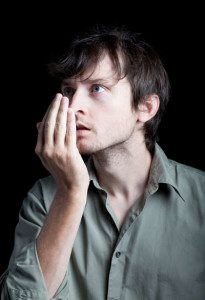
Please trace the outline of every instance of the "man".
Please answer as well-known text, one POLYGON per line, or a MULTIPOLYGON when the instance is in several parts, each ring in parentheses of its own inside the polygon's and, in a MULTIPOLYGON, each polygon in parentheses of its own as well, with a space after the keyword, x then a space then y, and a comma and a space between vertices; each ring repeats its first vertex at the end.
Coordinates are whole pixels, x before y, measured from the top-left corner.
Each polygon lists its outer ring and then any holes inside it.
POLYGON ((161 61, 153 49, 141 40, 139 36, 124 30, 107 28, 90 34, 74 41, 64 57, 57 62, 50 65, 50 70, 61 82, 61 93, 56 94, 43 119, 38 125, 38 138, 35 151, 51 175, 37 181, 29 192, 22 206, 15 236, 15 245, 7 271, 2 278, 2 299, 70 299, 74 300, 87 299, 133 299, 205 299, 205 214, 204 191, 205 177, 202 171, 169 160, 156 142, 157 129, 169 98, 169 80, 161 61), (88 161, 84 162, 83 155, 89 155, 88 161))

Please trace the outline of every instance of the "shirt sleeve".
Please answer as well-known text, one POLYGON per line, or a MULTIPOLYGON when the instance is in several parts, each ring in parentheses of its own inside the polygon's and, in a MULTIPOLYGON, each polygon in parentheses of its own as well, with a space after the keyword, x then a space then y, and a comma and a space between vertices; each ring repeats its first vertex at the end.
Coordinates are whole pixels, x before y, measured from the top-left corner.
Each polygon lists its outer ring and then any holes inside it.
MULTIPOLYGON (((36 239, 40 231, 45 219, 49 205, 45 203, 50 199, 44 199, 44 197, 51 198, 52 195, 45 191, 45 187, 42 186, 43 181, 39 179, 27 194, 23 202, 19 215, 19 220, 15 230, 15 235, 14 248, 10 259, 8 268, 4 274, 0 277, 0 283, 1 299, 6 300, 26 299, 45 300, 49 299, 37 253, 36 248, 36 239)), ((66 272, 66 274, 63 281, 52 299, 64 299, 62 300, 68 299, 68 277, 66 272)))

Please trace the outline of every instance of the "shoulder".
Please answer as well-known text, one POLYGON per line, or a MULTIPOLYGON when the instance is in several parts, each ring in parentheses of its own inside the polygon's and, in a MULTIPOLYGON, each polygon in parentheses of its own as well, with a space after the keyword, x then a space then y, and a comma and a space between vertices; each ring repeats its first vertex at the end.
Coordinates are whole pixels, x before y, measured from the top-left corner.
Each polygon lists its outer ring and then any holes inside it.
POLYGON ((201 170, 188 165, 183 164, 170 159, 169 158, 169 162, 170 166, 178 175, 183 176, 184 179, 187 180, 195 181, 198 180, 201 182, 205 183, 205 172, 201 170))
POLYGON ((180 192, 185 198, 189 197, 189 195, 200 199, 204 198, 205 190, 205 172, 199 169, 174 161, 169 159, 169 163, 172 175, 176 185, 180 191, 180 192))
POLYGON ((153 160, 153 165, 155 169, 155 173, 157 173, 161 181, 162 182, 170 184, 179 192, 183 199, 185 193, 185 197, 188 193, 193 193, 202 195, 202 190, 204 196, 205 190, 205 172, 196 168, 189 166, 168 158, 161 147, 157 143, 155 149, 155 154, 153 160))

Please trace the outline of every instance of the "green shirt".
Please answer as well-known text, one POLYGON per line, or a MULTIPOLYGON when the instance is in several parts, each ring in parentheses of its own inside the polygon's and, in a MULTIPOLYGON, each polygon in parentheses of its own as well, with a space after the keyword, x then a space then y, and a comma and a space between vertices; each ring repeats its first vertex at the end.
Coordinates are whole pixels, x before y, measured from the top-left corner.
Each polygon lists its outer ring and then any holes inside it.
MULTIPOLYGON (((161 148, 156 144, 149 180, 141 207, 134 204, 121 228, 107 196, 106 192, 101 188, 97 179, 92 159, 88 159, 87 164, 90 176, 90 182, 85 210, 81 222, 74 244, 66 275, 62 283, 53 299, 90 300, 133 300, 137 299, 154 300, 201 300, 205 298, 205 172, 168 160, 161 148)), ((48 298, 36 251, 36 238, 40 231, 53 199, 56 189, 54 179, 49 176, 37 181, 24 199, 15 233, 15 244, 8 268, 1 280, 1 286, 2 299, 36 299, 44 300, 48 298)))

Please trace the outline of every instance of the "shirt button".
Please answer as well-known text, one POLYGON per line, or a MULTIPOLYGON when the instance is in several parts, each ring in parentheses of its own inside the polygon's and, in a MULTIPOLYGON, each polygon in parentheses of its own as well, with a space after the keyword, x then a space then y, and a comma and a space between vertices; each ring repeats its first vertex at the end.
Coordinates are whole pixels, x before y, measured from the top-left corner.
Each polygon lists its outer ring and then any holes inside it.
POLYGON ((119 258, 121 256, 121 252, 116 252, 115 256, 117 257, 115 258, 119 258))

